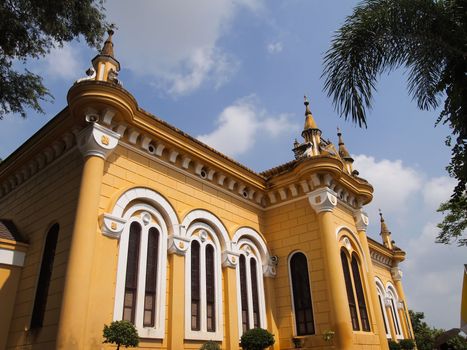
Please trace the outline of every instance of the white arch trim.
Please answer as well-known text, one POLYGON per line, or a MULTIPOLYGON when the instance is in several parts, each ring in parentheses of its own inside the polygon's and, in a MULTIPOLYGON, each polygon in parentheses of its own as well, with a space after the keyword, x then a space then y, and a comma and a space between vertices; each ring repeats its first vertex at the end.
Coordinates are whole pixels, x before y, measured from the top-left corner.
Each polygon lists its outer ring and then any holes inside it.
MULTIPOLYGON (((189 227, 195 222, 204 222, 208 224, 212 229, 218 233, 222 250, 231 250, 231 241, 229 237, 228 233, 225 227, 221 221, 214 215, 206 210, 196 209, 187 214, 183 220, 181 224, 186 230, 185 235, 190 235, 189 227)), ((188 236, 185 238, 189 238, 188 236)))
POLYGON ((147 203, 152 206, 161 213, 167 225, 168 233, 173 234, 177 227, 178 228, 179 221, 176 213, 169 202, 161 195, 155 191, 144 187, 136 187, 123 192, 115 203, 110 213, 104 213, 103 218, 102 231, 104 235, 115 238, 119 238, 122 232, 126 222, 126 212, 130 203, 133 201, 138 200, 138 202, 147 203))
POLYGON ((368 260, 367 262, 366 256, 360 242, 358 235, 351 229, 347 226, 339 226, 336 230, 336 240, 339 241, 339 235, 345 234, 343 232, 343 231, 348 233, 353 239, 357 247, 357 252, 359 253, 360 257, 363 261, 367 272, 369 271, 368 260))
POLYGON ((267 247, 266 243, 260 234, 256 231, 251 228, 247 227, 242 227, 236 231, 232 240, 232 244, 235 248, 234 249, 239 250, 238 243, 247 239, 251 240, 255 244, 260 256, 263 265, 270 265, 270 253, 267 247))

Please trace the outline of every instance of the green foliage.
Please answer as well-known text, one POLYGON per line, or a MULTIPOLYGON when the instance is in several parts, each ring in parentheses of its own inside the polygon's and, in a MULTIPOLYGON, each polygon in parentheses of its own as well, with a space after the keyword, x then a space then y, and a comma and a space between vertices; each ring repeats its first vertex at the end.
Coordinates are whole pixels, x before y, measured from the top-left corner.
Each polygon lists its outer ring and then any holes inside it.
POLYGON ((121 321, 115 321, 110 324, 110 326, 104 325, 103 335, 104 339, 105 339, 103 343, 107 343, 116 344, 118 350, 120 346, 131 347, 137 347, 139 343, 139 338, 138 333, 135 327, 132 323, 128 321, 123 320, 121 321))
MULTIPOLYGON (((463 224, 467 209, 459 210, 459 204, 467 188, 467 59, 465 48, 467 44, 467 2, 463 0, 365 0, 357 6, 341 28, 337 32, 327 53, 324 60, 325 89, 339 112, 345 118, 350 118, 361 126, 367 126, 367 110, 371 108, 373 94, 379 75, 385 71, 389 72, 397 68, 405 68, 408 72, 408 90, 421 110, 437 108, 444 98, 444 107, 436 122, 446 124, 451 128, 451 135, 446 139, 446 144, 451 147, 451 161, 447 168, 449 175, 458 181, 450 200, 441 211, 447 211, 451 217, 446 224, 442 223, 442 232, 440 242, 447 243, 451 241, 450 237, 457 238, 455 229, 463 224)), ((459 245, 467 245, 467 240, 458 240, 459 245)))
POLYGON ((244 350, 262 350, 268 347, 273 345, 275 342, 273 334, 264 329, 260 328, 254 328, 245 332, 241 337, 240 344, 244 350))
POLYGON ((209 341, 205 343, 200 347, 200 350, 221 350, 220 345, 217 343, 213 341, 209 341))
POLYGON ((390 350, 400 350, 401 348, 399 344, 400 343, 396 343, 398 342, 392 340, 388 340, 388 345, 390 350))
POLYGON ((37 59, 46 55, 52 48, 61 47, 65 43, 82 36, 89 45, 96 47, 99 43, 107 26, 104 15, 103 0, 50 0, 46 1, 28 0, 10 0, 0 2, 0 120, 6 113, 19 113, 22 117, 26 117, 25 108, 29 107, 39 112, 43 112, 39 102, 51 96, 43 84, 40 76, 25 69, 21 69, 21 64, 25 64, 28 58, 37 59))
POLYGON ((415 348, 415 344, 413 340, 411 339, 403 339, 399 341, 400 348, 403 350, 413 350, 415 348))
POLYGON ((462 238, 467 230, 467 195, 464 194, 458 198, 453 198, 447 202, 441 204, 438 211, 443 213, 444 215, 443 221, 437 225, 441 230, 436 240, 439 243, 448 244, 455 240, 459 246, 467 246, 467 238, 462 238))
MULTIPOLYGON (((420 312, 415 312, 409 309, 409 313, 415 337, 415 340, 418 350, 431 350, 435 348, 435 341, 440 335, 444 333, 444 329, 437 329, 433 327, 428 326, 426 322, 423 321, 424 317, 424 313, 420 312)), ((447 341, 448 346, 450 346, 450 349, 459 350, 463 350, 467 349, 467 339, 460 335, 456 335, 447 341)))

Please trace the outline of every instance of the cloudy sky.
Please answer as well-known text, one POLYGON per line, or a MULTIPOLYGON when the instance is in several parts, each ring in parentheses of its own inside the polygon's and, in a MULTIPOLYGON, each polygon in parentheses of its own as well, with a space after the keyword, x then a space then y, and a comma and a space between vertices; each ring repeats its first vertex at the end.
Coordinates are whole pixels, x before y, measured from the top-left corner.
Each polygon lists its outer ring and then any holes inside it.
MULTIPOLYGON (((406 292, 410 308, 424 312, 430 325, 446 328, 458 327, 462 276, 465 259, 465 248, 435 244, 436 224, 441 220, 435 209, 441 201, 448 199, 454 182, 446 176, 445 167, 449 163, 450 152, 443 142, 449 131, 445 126, 433 127, 439 111, 419 112, 407 93, 404 70, 381 76, 374 99, 374 107, 369 116, 368 129, 360 129, 338 117, 329 98, 323 93, 322 58, 329 45, 333 33, 351 12, 357 1, 310 1, 302 0, 272 1, 253 0, 143 1, 120 1, 107 2, 108 19, 119 27, 114 38, 116 56, 122 67, 120 78, 124 86, 136 97, 141 107, 236 159, 254 170, 261 171, 293 159, 292 144, 295 137, 299 138, 304 119, 303 94, 309 95, 311 109, 324 137, 337 142, 336 126, 342 129, 346 144, 356 160, 356 169, 375 186, 374 201, 366 208, 371 220, 369 235, 378 240, 379 224, 377 210, 381 208, 397 245, 407 251, 407 259, 402 265, 406 292)), ((45 82, 55 97, 54 103, 44 103, 45 115, 30 114, 26 120, 11 115, 0 122, 0 158, 4 159, 66 105, 66 92, 73 82, 83 76, 96 52, 77 41, 54 51, 45 59, 27 63, 30 69, 46 76, 45 82)))

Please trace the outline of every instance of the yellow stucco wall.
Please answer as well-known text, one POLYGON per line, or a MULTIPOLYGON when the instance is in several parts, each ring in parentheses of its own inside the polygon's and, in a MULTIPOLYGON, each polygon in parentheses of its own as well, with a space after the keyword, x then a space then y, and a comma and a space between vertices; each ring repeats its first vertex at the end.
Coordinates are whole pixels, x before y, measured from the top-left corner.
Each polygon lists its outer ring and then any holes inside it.
POLYGON ((61 298, 61 294, 67 259, 71 229, 73 223, 81 170, 82 158, 77 150, 73 150, 54 162, 24 183, 16 190, 3 197, 0 203, 0 212, 2 218, 13 220, 19 231, 27 240, 29 244, 16 295, 7 344, 7 349, 28 349, 33 347, 29 344, 35 343, 34 349, 50 349, 54 348, 61 298), (49 227, 55 222, 59 223, 60 229, 49 292, 43 328, 36 332, 28 331, 31 317, 45 235, 49 227))

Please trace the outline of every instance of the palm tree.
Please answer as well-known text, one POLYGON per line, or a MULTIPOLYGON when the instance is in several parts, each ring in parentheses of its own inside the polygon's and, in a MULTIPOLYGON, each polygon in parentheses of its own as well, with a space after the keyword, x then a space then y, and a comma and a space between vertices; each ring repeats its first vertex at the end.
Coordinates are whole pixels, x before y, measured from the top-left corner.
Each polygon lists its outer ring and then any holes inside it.
POLYGON ((378 76, 383 72, 402 67, 408 70, 408 90, 422 110, 435 109, 444 99, 444 107, 435 124, 444 123, 450 127, 451 133, 446 140, 446 144, 452 147, 452 156, 450 164, 446 168, 449 174, 457 180, 457 184, 449 201, 440 207, 440 211, 450 213, 440 225, 441 232, 436 241, 450 243, 452 239, 456 239, 459 245, 467 245, 467 239, 458 239, 467 226, 467 208, 461 204, 466 202, 467 168, 467 0, 365 0, 355 8, 342 27, 338 30, 324 59, 325 90, 332 99, 337 110, 345 119, 350 118, 361 127, 366 127, 367 111, 372 105, 372 96, 378 76), (452 230, 453 224, 458 230, 452 230))

